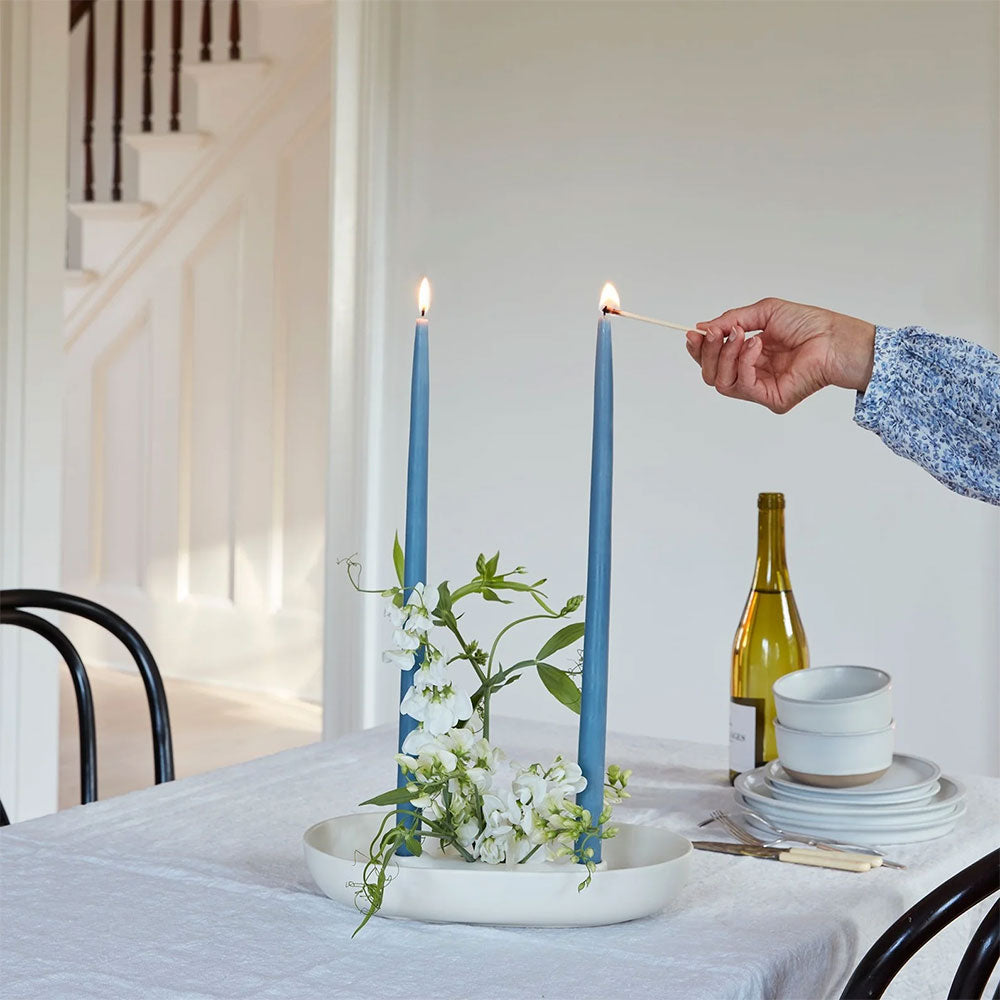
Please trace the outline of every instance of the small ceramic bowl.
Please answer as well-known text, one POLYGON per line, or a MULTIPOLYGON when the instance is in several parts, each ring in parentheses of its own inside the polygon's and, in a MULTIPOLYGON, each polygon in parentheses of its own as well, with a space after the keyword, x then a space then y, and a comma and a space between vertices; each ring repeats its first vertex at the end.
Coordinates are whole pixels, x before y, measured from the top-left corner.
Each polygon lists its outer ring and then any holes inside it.
POLYGON ((789 775, 797 781, 810 785, 833 788, 858 786, 872 782, 886 772, 892 763, 894 743, 894 722, 880 729, 862 733, 820 733, 792 729, 774 722, 779 760, 789 775))
POLYGON ((890 674, 879 669, 862 666, 841 665, 809 668, 791 672, 778 679, 772 686, 777 718, 782 725, 797 730, 824 733, 865 733, 888 726, 892 719, 890 674))

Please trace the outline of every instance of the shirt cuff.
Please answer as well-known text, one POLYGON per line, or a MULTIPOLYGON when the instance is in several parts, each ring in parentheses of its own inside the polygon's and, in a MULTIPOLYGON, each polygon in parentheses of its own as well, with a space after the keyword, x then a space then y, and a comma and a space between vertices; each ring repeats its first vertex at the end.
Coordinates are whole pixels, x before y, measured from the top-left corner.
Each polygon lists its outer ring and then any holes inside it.
POLYGON ((899 330, 876 326, 874 342, 874 358, 872 374, 866 391, 857 393, 855 406, 854 419, 859 426, 869 430, 877 431, 881 423, 882 413, 887 403, 896 393, 896 377, 898 370, 897 356, 902 347, 903 333, 899 330))

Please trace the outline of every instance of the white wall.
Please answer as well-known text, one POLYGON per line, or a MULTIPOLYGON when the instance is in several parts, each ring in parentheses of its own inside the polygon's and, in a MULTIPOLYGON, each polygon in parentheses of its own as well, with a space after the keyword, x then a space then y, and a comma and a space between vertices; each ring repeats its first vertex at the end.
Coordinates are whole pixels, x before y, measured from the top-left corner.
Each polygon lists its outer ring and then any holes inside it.
MULTIPOLYGON (((432 3, 402 5, 390 209, 383 455, 382 550, 365 552, 374 584, 392 577, 387 557, 393 529, 402 527, 409 355, 416 283, 425 271, 433 280, 430 576, 460 579, 480 549, 499 547, 510 561, 549 576, 556 598, 584 589, 594 333, 600 284, 617 281, 627 308, 688 323, 768 294, 824 304, 886 325, 920 324, 997 348, 997 8, 995 4, 432 3)), ((936 758, 948 769, 997 773, 998 518, 996 509, 955 496, 852 423, 853 395, 831 389, 782 418, 707 390, 685 352, 681 334, 616 322, 616 466, 610 727, 716 743, 725 741, 730 643, 749 584, 755 545, 755 495, 761 489, 787 493, 789 560, 814 664, 860 661, 893 672, 899 748, 936 758)), ((568 716, 529 680, 501 698, 497 710, 545 720, 568 716)), ((394 717, 394 678, 380 665, 368 664, 375 706, 365 721, 394 717)))
MULTIPOLYGON (((60 548, 59 512, 60 488, 61 299, 63 243, 63 184, 65 172, 66 52, 65 5, 18 2, 0 4, 0 587, 55 587, 58 580, 60 548)), ((0 628, 0 796, 12 820, 27 819, 56 809, 59 714, 57 656, 47 643, 19 628, 0 628)))

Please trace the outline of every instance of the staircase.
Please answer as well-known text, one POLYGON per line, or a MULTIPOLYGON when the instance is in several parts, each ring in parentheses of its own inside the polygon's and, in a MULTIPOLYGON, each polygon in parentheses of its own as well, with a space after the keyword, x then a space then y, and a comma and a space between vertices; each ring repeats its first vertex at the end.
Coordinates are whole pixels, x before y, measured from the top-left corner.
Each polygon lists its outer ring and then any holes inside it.
POLYGON ((278 92, 288 88, 304 60, 312 62, 330 46, 330 4, 321 0, 225 0, 147 0, 125 3, 121 0, 72 0, 71 31, 85 31, 82 198, 68 202, 70 238, 63 294, 68 340, 78 335, 95 302, 106 303, 107 293, 126 266, 134 267, 176 216, 185 199, 198 190, 254 126, 255 112, 278 92), (95 19, 102 15, 114 21, 112 113, 109 132, 111 174, 106 185, 94 184, 95 79, 101 55, 95 44, 95 19), (124 45, 131 18, 142 18, 142 86, 129 88, 123 79, 124 45), (158 93, 153 72, 154 25, 169 18, 171 30, 169 87, 158 93), (123 111, 131 95, 141 107, 143 131, 122 132, 123 111), (217 38, 220 17, 228 21, 228 53, 213 59, 213 35, 217 38), (197 59, 187 61, 184 41, 193 24, 198 28, 197 59), (163 106, 159 130, 154 127, 157 106, 163 106), (247 50, 263 54, 249 59, 242 57, 247 50))
MULTIPOLYGON (((80 71, 71 99, 71 159, 64 332, 63 588, 112 607, 135 625, 153 647, 164 675, 312 700, 320 698, 329 319, 329 227, 332 4, 323 0, 72 0, 78 23, 71 41, 71 65, 80 71)), ((120 651, 81 631, 73 636, 85 661, 96 666, 121 664, 120 651)))

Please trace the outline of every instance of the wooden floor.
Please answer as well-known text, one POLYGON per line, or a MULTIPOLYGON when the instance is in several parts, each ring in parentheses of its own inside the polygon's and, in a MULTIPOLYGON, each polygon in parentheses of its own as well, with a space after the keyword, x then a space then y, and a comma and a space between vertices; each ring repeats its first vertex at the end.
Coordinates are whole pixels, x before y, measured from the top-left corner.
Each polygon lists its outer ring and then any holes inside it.
MULTIPOLYGON (((181 778, 319 740, 321 731, 321 708, 312 704, 164 678, 173 733, 176 775, 181 778)), ((138 675, 91 667, 88 671, 94 694, 98 749, 98 789, 101 800, 153 784, 153 770, 149 716, 143 685, 138 675)), ((79 804, 79 750, 75 700, 67 671, 61 671, 60 757, 60 809, 79 804)))

